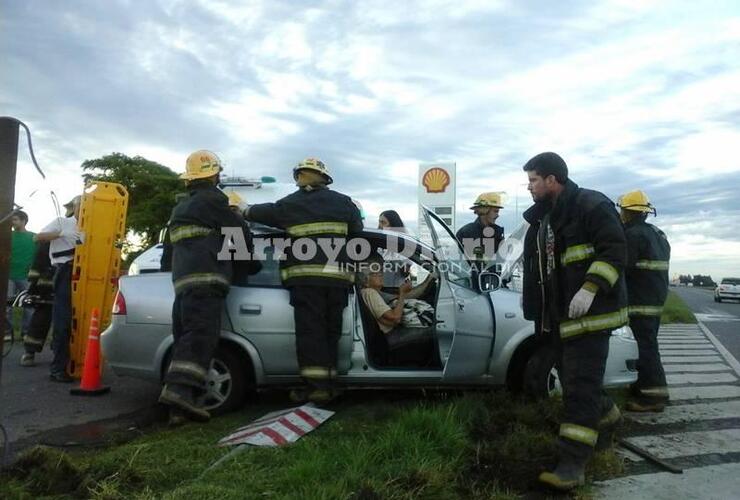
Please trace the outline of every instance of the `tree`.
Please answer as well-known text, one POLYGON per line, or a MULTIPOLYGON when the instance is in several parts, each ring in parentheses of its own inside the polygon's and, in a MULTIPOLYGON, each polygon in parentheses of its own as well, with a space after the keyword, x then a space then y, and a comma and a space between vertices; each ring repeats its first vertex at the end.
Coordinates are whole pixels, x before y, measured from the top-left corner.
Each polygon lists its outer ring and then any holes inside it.
POLYGON ((97 180, 122 184, 128 191, 129 197, 127 219, 127 229, 134 233, 133 237, 129 236, 124 248, 128 261, 142 250, 150 247, 157 243, 159 233, 168 220, 175 203, 176 194, 183 191, 184 187, 177 174, 165 166, 138 156, 132 158, 120 153, 113 153, 100 158, 82 162, 83 176, 85 182, 97 180))

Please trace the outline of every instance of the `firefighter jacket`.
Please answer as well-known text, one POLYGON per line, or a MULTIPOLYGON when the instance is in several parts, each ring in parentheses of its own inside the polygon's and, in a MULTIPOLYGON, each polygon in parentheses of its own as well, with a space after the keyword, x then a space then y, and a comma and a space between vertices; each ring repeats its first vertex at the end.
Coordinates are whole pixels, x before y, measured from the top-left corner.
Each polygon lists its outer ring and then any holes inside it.
POLYGON ((349 287, 354 281, 354 273, 343 267, 348 260, 346 254, 346 242, 362 231, 363 225, 359 210, 349 197, 322 186, 309 186, 301 189, 273 203, 256 204, 249 207, 246 217, 250 220, 266 225, 286 230, 291 242, 286 242, 285 259, 280 262, 282 283, 287 287, 302 285, 349 287), (331 261, 322 247, 331 243, 331 248, 341 248, 336 258, 331 261), (299 247, 301 254, 297 255, 299 247))
POLYGON ((535 321, 539 331, 550 331, 558 327, 561 338, 565 339, 590 332, 609 330, 625 325, 628 321, 627 298, 624 271, 626 256, 626 243, 623 229, 613 203, 600 192, 580 188, 573 182, 568 180, 555 205, 539 201, 522 215, 531 224, 525 237, 523 260, 524 271, 523 292, 523 306, 525 318, 535 321), (573 296, 584 286, 597 293, 587 314, 577 319, 568 319, 568 308, 573 296))
POLYGON ((630 316, 660 316, 667 296, 668 288, 668 274, 670 255, 670 245, 664 233, 655 226, 638 219, 626 224, 624 228, 627 242, 627 263, 625 273, 628 292, 630 316))
POLYGON ((53 279, 55 270, 50 261, 49 252, 50 242, 38 242, 38 248, 32 264, 27 276, 29 282, 28 291, 29 295, 36 296, 48 299, 53 295, 53 279))
POLYGON ((207 287, 227 293, 232 279, 233 261, 217 257, 225 245, 222 227, 237 227, 242 229, 248 248, 251 243, 251 236, 243 218, 229 209, 227 196, 210 183, 196 182, 190 184, 189 194, 173 208, 169 223, 169 239, 172 245, 172 277, 175 293, 178 294, 195 287, 207 287))
POLYGON ((493 239, 493 254, 497 252, 500 244, 504 238, 504 228, 496 224, 486 225, 481 225, 480 218, 460 228, 456 234, 456 238, 462 243, 466 251, 468 250, 464 244, 464 239, 472 239, 476 240, 476 244, 473 249, 474 255, 479 258, 493 259, 494 255, 485 254, 485 247, 483 244, 484 239, 490 238, 485 236, 483 230, 488 227, 493 229, 492 237, 493 239))

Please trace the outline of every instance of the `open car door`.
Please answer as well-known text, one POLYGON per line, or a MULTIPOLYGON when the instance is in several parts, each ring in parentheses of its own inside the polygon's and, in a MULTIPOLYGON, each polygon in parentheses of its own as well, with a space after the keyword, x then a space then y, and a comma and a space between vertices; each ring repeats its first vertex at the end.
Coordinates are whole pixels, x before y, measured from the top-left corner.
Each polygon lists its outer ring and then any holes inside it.
POLYGON ((448 346, 440 346, 440 354, 444 363, 443 379, 450 380, 472 378, 483 375, 487 372, 493 344, 495 324, 492 304, 488 293, 479 293, 473 281, 472 269, 451 229, 429 208, 423 207, 424 217, 431 234, 434 248, 440 263, 441 274, 444 278, 441 283, 436 313, 439 326, 449 324, 450 319, 454 320, 452 343, 448 346))

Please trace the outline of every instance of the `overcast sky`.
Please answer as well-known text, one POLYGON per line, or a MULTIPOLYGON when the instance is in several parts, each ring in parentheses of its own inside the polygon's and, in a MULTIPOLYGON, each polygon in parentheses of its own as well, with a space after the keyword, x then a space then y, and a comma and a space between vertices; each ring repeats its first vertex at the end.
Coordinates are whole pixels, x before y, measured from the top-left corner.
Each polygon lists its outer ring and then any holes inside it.
POLYGON ((500 221, 509 233, 520 222, 522 210, 531 203, 521 166, 534 154, 551 149, 564 157, 576 184, 601 191, 613 199, 632 189, 645 189, 658 209, 657 223, 668 235, 673 248, 671 273, 710 273, 714 279, 740 274, 740 32, 740 4, 736 1, 468 1, 182 1, 178 0, 114 1, 0 0, 0 115, 15 116, 31 126, 36 154, 49 179, 45 182, 31 169, 25 142, 22 138, 15 200, 31 213, 30 229, 39 230, 54 214, 48 191, 53 188, 62 202, 81 191, 80 162, 114 152, 143 156, 181 172, 188 153, 203 147, 220 153, 229 173, 251 176, 271 175, 288 183, 293 165, 304 156, 322 157, 332 171, 337 189, 363 202, 372 226, 381 210, 396 208, 410 225, 415 225, 418 162, 445 160, 457 162, 458 226, 472 219, 467 209, 480 191, 506 191, 509 197, 500 221))

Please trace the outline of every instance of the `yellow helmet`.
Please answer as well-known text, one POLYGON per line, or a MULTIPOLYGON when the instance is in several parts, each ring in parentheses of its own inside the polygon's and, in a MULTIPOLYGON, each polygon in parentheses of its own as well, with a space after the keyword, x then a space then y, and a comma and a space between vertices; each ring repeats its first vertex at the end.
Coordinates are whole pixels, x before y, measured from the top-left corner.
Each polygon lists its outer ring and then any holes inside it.
POLYGON ((501 193, 493 192, 487 192, 479 195, 476 199, 472 207, 469 208, 472 210, 478 208, 492 207, 503 208, 501 193))
POLYGON ((186 180, 192 180, 211 177, 222 171, 222 165, 220 160, 216 154, 207 150, 199 150, 190 154, 186 161, 186 169, 185 173, 180 174, 180 178, 186 180))
POLYGON ((243 200, 241 196, 237 193, 231 190, 228 194, 228 203, 230 207, 239 207, 243 202, 243 200))
POLYGON ((619 208, 632 211, 656 214, 656 210, 650 202, 646 193, 640 190, 634 190, 619 197, 616 204, 619 208))
POLYGON ((320 159, 310 157, 303 160, 297 165, 293 169, 293 174, 294 180, 297 180, 297 175, 300 170, 311 170, 320 173, 326 180, 326 185, 331 184, 333 180, 326 166, 320 159))

